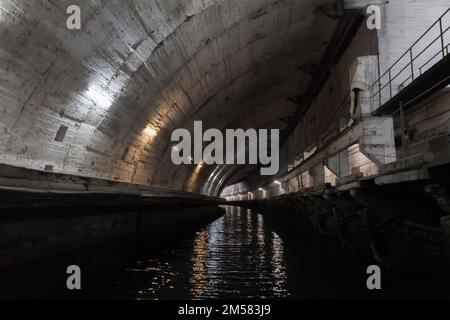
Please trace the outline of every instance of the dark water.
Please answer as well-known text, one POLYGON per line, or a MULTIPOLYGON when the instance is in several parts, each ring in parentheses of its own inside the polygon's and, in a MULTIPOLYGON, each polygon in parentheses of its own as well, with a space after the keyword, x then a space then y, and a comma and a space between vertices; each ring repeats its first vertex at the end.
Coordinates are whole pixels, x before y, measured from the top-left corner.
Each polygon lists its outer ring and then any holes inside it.
POLYGON ((279 236, 265 227, 262 216, 241 210, 230 208, 226 215, 199 231, 192 237, 186 239, 176 247, 163 251, 162 255, 133 265, 128 270, 130 276, 136 280, 135 284, 139 289, 136 296, 140 298, 182 298, 197 299, 220 298, 283 298, 288 296, 286 263, 283 242, 279 236), (149 278, 154 280, 149 287, 149 278))
MULTIPOLYGON (((411 295, 429 297, 437 291, 428 277, 425 281, 429 286, 425 288, 411 280, 411 274, 388 274, 383 279, 383 290, 379 292, 368 292, 366 285, 366 268, 374 262, 365 254, 351 255, 338 249, 334 241, 329 242, 296 232, 285 230, 263 216, 244 209, 228 207, 224 216, 199 230, 176 239, 162 243, 163 249, 158 249, 141 242, 125 241, 78 252, 62 257, 54 258, 0 275, 0 298, 64 298, 173 299, 311 299, 378 298, 382 297, 399 298, 411 295), (66 290, 66 267, 72 264, 80 265, 82 272, 82 290, 75 292, 66 290)), ((449 296, 444 287, 443 295, 449 296)))

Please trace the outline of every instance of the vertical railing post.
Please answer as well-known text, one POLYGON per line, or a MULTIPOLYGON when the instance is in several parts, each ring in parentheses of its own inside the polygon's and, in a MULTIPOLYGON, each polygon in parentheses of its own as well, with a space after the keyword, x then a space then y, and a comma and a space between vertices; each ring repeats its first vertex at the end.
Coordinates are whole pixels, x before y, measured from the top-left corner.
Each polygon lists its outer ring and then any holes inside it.
POLYGON ((443 32, 442 17, 439 19, 440 33, 441 43, 442 49, 442 53, 444 59, 445 57, 445 52, 444 37, 443 32))
POLYGON ((378 96, 379 104, 378 106, 379 108, 382 104, 382 96, 381 89, 382 87, 381 82, 381 77, 379 80, 379 85, 378 96))
POLYGON ((382 103, 381 90, 382 85, 381 82, 382 77, 381 74, 380 60, 380 56, 378 53, 377 59, 378 77, 378 85, 379 89, 378 93, 379 103, 378 107, 380 107, 382 103))
POLYGON ((392 81, 391 74, 391 70, 390 68, 388 73, 389 77, 389 84, 390 96, 390 100, 392 97, 392 81))
POLYGON ((409 51, 410 51, 411 69, 411 77, 413 82, 415 78, 414 75, 414 63, 413 65, 414 58, 413 60, 412 46, 409 51))

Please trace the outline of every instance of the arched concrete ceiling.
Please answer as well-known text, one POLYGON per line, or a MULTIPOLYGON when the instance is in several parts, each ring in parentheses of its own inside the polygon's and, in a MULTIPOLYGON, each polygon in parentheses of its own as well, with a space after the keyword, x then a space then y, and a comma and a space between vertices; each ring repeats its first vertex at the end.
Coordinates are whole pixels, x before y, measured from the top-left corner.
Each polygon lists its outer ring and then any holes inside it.
POLYGON ((194 120, 203 120, 205 128, 248 128, 283 127, 282 119, 294 113, 296 107, 286 99, 302 94, 312 76, 297 67, 318 63, 337 22, 316 10, 317 6, 334 2, 326 0, 109 0, 57 1, 0 0, 0 162, 43 170, 46 166, 58 172, 136 182, 180 189, 184 187, 191 191, 215 193, 234 175, 241 175, 250 168, 174 166, 170 159, 170 135, 173 130, 180 127, 191 128, 194 120), (82 30, 69 32, 66 27, 66 8, 78 1, 82 10, 82 30), (61 125, 69 129, 63 141, 54 141, 61 125), (158 133, 153 137, 146 134, 145 129, 150 127, 158 133))

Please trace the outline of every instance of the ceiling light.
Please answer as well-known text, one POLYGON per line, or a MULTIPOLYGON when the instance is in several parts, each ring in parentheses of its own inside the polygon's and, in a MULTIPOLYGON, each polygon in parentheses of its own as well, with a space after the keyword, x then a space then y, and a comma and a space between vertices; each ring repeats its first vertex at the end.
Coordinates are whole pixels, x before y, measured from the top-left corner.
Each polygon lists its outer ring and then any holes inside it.
POLYGON ((158 132, 154 129, 150 127, 146 127, 144 130, 144 133, 148 136, 152 137, 156 137, 158 134, 158 132))

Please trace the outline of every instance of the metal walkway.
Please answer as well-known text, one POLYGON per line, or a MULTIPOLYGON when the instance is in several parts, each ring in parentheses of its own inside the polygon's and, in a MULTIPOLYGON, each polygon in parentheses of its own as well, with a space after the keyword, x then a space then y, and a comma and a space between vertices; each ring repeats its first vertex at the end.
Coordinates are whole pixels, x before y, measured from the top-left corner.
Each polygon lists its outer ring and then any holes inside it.
POLYGON ((450 84, 450 57, 449 53, 450 41, 450 8, 399 58, 399 59, 372 84, 372 102, 375 107, 378 106, 373 114, 377 116, 393 114, 399 107, 401 102, 405 110, 422 101, 450 84))

